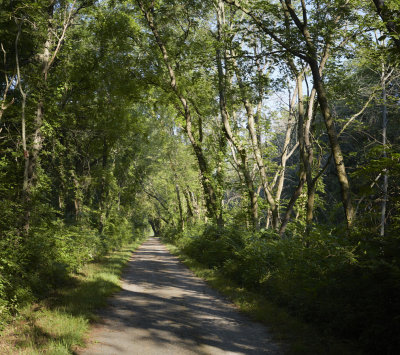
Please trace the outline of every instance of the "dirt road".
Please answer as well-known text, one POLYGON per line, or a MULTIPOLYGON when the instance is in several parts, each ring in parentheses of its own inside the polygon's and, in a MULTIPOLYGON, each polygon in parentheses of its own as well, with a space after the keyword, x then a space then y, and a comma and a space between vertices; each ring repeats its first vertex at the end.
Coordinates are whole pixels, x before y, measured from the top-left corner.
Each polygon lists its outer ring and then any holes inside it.
POLYGON ((93 330, 89 347, 80 353, 85 355, 100 354, 104 355, 121 354, 159 355, 170 354, 281 354, 279 347, 271 342, 267 329, 263 326, 250 320, 239 312, 228 302, 193 274, 155 238, 151 238, 137 250, 130 262, 123 279, 122 290, 110 300, 110 306, 100 314, 104 322, 93 330))

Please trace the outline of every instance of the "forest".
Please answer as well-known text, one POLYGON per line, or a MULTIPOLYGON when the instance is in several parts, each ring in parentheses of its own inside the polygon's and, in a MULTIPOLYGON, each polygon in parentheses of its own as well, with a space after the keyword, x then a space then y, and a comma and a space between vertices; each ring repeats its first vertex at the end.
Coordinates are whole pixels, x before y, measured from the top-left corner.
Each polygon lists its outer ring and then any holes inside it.
POLYGON ((181 252, 243 287, 262 295, 300 319, 346 340, 357 343, 365 354, 399 354, 400 343, 400 1, 389 0, 0 0, 0 327, 4 327, 22 306, 47 297, 87 264, 139 237, 149 229, 166 243, 174 244, 181 252))

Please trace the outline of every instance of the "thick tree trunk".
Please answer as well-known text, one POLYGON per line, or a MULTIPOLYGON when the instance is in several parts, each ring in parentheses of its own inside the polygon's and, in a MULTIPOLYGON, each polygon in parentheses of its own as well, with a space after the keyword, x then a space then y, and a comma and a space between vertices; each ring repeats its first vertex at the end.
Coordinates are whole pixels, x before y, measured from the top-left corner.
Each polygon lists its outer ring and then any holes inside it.
MULTIPOLYGON (((325 123, 336 168, 337 175, 341 189, 341 197, 346 217, 348 228, 352 226, 354 211, 352 203, 350 186, 344 163, 343 156, 339 143, 333 120, 328 103, 326 92, 323 81, 321 77, 321 71, 327 59, 330 45, 329 41, 325 42, 325 47, 322 60, 318 66, 318 57, 316 45, 313 41, 313 38, 308 28, 307 9, 306 2, 301 1, 302 16, 301 20, 297 15, 295 7, 291 0, 281 0, 283 14, 287 31, 294 31, 290 24, 291 19, 297 28, 299 33, 303 38, 307 50, 306 54, 292 47, 280 37, 270 28, 266 26, 263 20, 236 1, 230 0, 224 0, 224 1, 237 7, 250 16, 261 29, 288 52, 302 60, 306 61, 310 66, 314 81, 314 86, 318 95, 318 100, 325 123)), ((335 19, 337 24, 339 17, 335 19)))
POLYGON ((245 151, 240 152, 241 158, 241 162, 240 166, 244 177, 244 181, 246 185, 247 191, 248 196, 250 204, 250 216, 251 224, 253 229, 258 230, 259 227, 258 222, 258 196, 254 185, 253 180, 249 172, 248 166, 247 155, 245 151))
POLYGON ((334 123, 328 103, 327 95, 325 89, 319 70, 317 62, 313 60, 310 60, 310 65, 314 81, 314 86, 318 95, 318 100, 324 120, 325 124, 336 169, 337 177, 340 182, 342 202, 344 209, 348 228, 351 228, 353 221, 354 209, 352 203, 350 184, 346 171, 343 155, 339 144, 337 134, 334 123))
POLYGON ((316 189, 316 185, 317 184, 313 183, 307 185, 307 200, 306 209, 307 207, 306 214, 306 219, 307 231, 309 231, 309 229, 312 223, 313 218, 313 214, 315 199, 316 189))
POLYGON ((160 232, 161 223, 160 219, 156 218, 158 219, 148 219, 150 225, 153 231, 154 236, 157 237, 159 236, 160 232))
POLYGON ((385 25, 387 29, 389 34, 397 47, 400 51, 400 25, 398 21, 398 16, 395 12, 390 10, 385 3, 385 0, 373 0, 378 14, 381 18, 385 25))

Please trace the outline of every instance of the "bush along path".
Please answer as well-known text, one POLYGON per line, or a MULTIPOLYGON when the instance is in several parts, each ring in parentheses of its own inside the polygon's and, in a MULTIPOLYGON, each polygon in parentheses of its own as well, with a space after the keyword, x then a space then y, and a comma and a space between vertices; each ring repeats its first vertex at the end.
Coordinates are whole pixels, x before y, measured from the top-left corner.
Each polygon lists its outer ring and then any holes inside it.
POLYGON ((272 342, 269 332, 263 325, 253 322, 238 312, 234 306, 226 301, 203 281, 195 276, 155 238, 150 238, 134 255, 124 276, 122 290, 111 299, 111 307, 107 308, 100 314, 104 323, 95 327, 88 348, 81 351, 81 355, 98 354, 250 354, 279 354, 283 352, 278 345, 272 342))
POLYGON ((43 354, 55 354, 59 355, 75 353, 78 346, 82 346, 91 322, 98 320, 96 313, 98 309, 105 306, 109 296, 120 289, 120 276, 132 254, 144 240, 143 236, 132 243, 109 254, 98 261, 85 265, 78 274, 70 276, 70 282, 47 298, 36 304, 27 306, 20 311, 14 322, 5 327, 1 333, 0 340, 0 354, 24 354, 28 355, 43 354))

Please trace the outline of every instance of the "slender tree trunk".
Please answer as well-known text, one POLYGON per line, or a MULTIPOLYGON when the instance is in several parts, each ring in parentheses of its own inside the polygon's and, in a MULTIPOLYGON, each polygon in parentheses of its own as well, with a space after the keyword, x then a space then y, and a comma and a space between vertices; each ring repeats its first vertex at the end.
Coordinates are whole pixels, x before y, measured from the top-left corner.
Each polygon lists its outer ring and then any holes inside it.
MULTIPOLYGON (((346 171, 343 155, 338 140, 338 135, 336 131, 331 113, 325 88, 322 78, 322 72, 329 56, 330 43, 326 42, 323 55, 320 64, 318 64, 318 57, 316 47, 308 28, 307 19, 307 8, 305 2, 301 2, 302 12, 302 21, 297 15, 291 0, 282 1, 284 16, 288 20, 290 16, 303 37, 308 51, 306 57, 297 52, 293 54, 304 60, 309 64, 312 74, 314 87, 318 95, 318 101, 325 124, 329 140, 333 158, 335 162, 336 170, 337 175, 341 189, 341 198, 345 213, 348 228, 351 228, 354 214, 354 209, 352 203, 350 184, 346 171)), ((290 29, 287 20, 286 22, 287 29, 290 29)), ((338 21, 340 17, 335 19, 338 21)))
POLYGON ((318 100, 325 123, 332 153, 335 164, 337 176, 340 184, 341 190, 342 202, 345 212, 348 229, 351 228, 353 221, 354 210, 352 202, 350 185, 345 166, 342 152, 338 141, 337 134, 334 123, 328 103, 327 95, 325 89, 319 70, 317 62, 311 59, 310 64, 312 72, 315 86, 318 96, 318 100))
POLYGON ((188 188, 187 190, 190 198, 191 204, 193 207, 193 213, 195 217, 196 215, 197 220, 200 220, 201 216, 201 214, 199 206, 197 202, 197 200, 195 194, 188 188))
POLYGON ((103 137, 103 141, 102 162, 102 170, 103 174, 101 178, 100 186, 99 199, 99 206, 98 204, 100 214, 99 225, 99 231, 100 235, 103 232, 106 221, 107 210, 107 206, 106 201, 108 193, 107 192, 107 183, 105 174, 107 174, 108 164, 108 155, 109 151, 106 137, 103 137))
POLYGON ((314 157, 314 153, 313 148, 311 137, 311 124, 314 119, 316 111, 315 103, 316 95, 316 91, 313 86, 310 97, 308 107, 307 121, 306 121, 304 129, 305 147, 307 170, 307 186, 308 184, 307 193, 307 208, 306 217, 307 233, 309 232, 311 224, 312 224, 317 181, 319 177, 317 176, 313 179, 312 172, 312 166, 314 157))
POLYGON ((253 229, 258 230, 259 227, 258 222, 258 196, 255 188, 253 182, 253 180, 249 173, 247 157, 245 150, 244 152, 241 152, 241 162, 240 166, 242 167, 242 172, 244 176, 244 180, 246 185, 247 192, 250 204, 250 216, 251 224, 253 229))
MULTIPOLYGON (((14 97, 8 104, 7 102, 7 98, 8 92, 10 88, 13 83, 13 80, 10 80, 7 73, 6 62, 7 64, 7 54, 4 48, 2 42, 1 45, 1 49, 3 53, 3 57, 4 71, 5 84, 6 84, 4 88, 3 95, 0 107, 0 124, 4 112, 6 109, 14 103, 14 97)), ((19 38, 21 31, 20 27, 17 34, 18 38, 19 38)), ((3 128, 0 128, 0 133, 2 129, 3 128)), ((16 43, 18 43, 18 40, 16 40, 16 43)))
MULTIPOLYGON (((387 100, 385 74, 385 68, 383 63, 382 68, 381 84, 382 88, 382 137, 383 153, 383 157, 386 158, 387 156, 386 150, 387 138, 387 126, 388 122, 387 113, 387 100)), ((385 236, 386 209, 388 197, 388 180, 389 178, 387 168, 384 172, 383 191, 383 197, 381 207, 380 235, 381 236, 385 236)))
POLYGON ((142 0, 137 0, 137 3, 143 14, 153 34, 157 44, 162 54, 163 60, 168 72, 170 80, 170 86, 172 90, 181 103, 185 120, 185 130, 194 151, 198 164, 201 176, 201 181, 203 189, 207 212, 208 216, 213 219, 216 220, 219 225, 223 224, 221 209, 222 207, 218 200, 214 185, 213 184, 207 161, 201 146, 197 141, 193 134, 192 125, 192 118, 189 106, 188 101, 178 88, 175 72, 170 62, 167 49, 162 40, 155 23, 152 15, 153 7, 147 8, 147 10, 142 0))
POLYGON ((41 68, 41 78, 38 89, 38 100, 36 109, 36 113, 34 121, 34 131, 32 137, 32 142, 31 153, 27 161, 28 179, 28 187, 27 189, 29 192, 36 183, 37 177, 37 167, 39 163, 39 158, 43 145, 43 135, 42 130, 44 115, 44 99, 47 83, 48 72, 50 68, 51 53, 50 53, 53 40, 53 32, 52 23, 54 8, 54 3, 53 1, 47 10, 48 14, 47 35, 44 45, 43 52, 39 55, 41 68))
POLYGON ((183 214, 183 210, 181 198, 179 185, 177 184, 175 184, 175 189, 177 197, 178 206, 180 219, 180 229, 183 231, 185 227, 184 222, 183 214))
POLYGON ((18 31, 15 42, 16 63, 17 73, 18 87, 22 98, 21 107, 21 121, 22 143, 24 159, 23 191, 24 215, 24 221, 23 221, 25 233, 28 233, 30 226, 30 195, 28 190, 29 172, 28 174, 29 162, 29 151, 27 150, 26 129, 26 119, 25 114, 26 102, 27 96, 22 87, 20 70, 19 59, 18 43, 20 38, 22 22, 18 23, 18 31))
POLYGON ((74 0, 71 6, 65 8, 62 33, 59 37, 54 50, 52 51, 54 43, 54 34, 53 21, 55 1, 51 0, 47 8, 47 33, 43 48, 43 52, 37 56, 41 67, 41 76, 37 88, 37 95, 38 99, 34 121, 34 128, 33 132, 30 153, 27 147, 25 127, 25 111, 26 95, 23 91, 21 85, 21 76, 19 68, 18 55, 18 42, 21 31, 22 22, 19 23, 19 29, 16 43, 17 69, 17 73, 20 90, 23 99, 22 120, 22 137, 25 161, 23 187, 24 197, 26 207, 25 218, 25 229, 28 233, 30 226, 30 216, 32 208, 31 204, 32 196, 32 191, 36 184, 38 167, 40 163, 40 156, 43 145, 43 136, 42 129, 44 116, 45 96, 47 85, 47 80, 49 71, 64 41, 66 32, 72 22, 73 18, 77 13, 75 6, 76 0, 74 0))
POLYGON ((279 230, 279 234, 281 237, 284 235, 287 225, 290 220, 290 217, 293 211, 295 204, 297 200, 301 194, 305 183, 306 181, 306 174, 303 169, 300 172, 299 182, 294 193, 293 193, 289 202, 279 230))
POLYGON ((298 92, 297 87, 296 87, 295 91, 291 99, 289 93, 289 117, 285 134, 285 137, 281 159, 281 165, 278 173, 279 177, 277 175, 276 178, 278 179, 277 188, 275 196, 275 200, 278 206, 278 212, 280 205, 281 197, 284 185, 287 161, 294 152, 296 145, 290 152, 289 148, 294 121, 294 114, 293 109, 298 92))
POLYGON ((253 110, 251 104, 247 98, 244 91, 244 85, 242 81, 239 69, 235 60, 232 60, 233 67, 234 67, 239 86, 241 90, 241 99, 243 104, 246 111, 247 119, 248 123, 247 126, 250 136, 253 150, 256 161, 260 175, 266 198, 270 206, 271 213, 272 217, 272 227, 277 230, 279 222, 278 205, 273 197, 271 189, 269 185, 265 166, 262 158, 255 121, 253 110))
MULTIPOLYGON (((219 94, 220 113, 222 118, 224 131, 227 139, 231 142, 233 146, 238 152, 240 156, 240 162, 238 166, 243 175, 246 186, 250 204, 250 215, 252 228, 258 229, 258 198, 249 169, 248 164, 247 153, 245 149, 234 135, 231 128, 229 120, 229 116, 227 108, 224 82, 227 82, 226 78, 226 74, 224 75, 221 50, 217 49, 216 54, 218 74, 219 94)), ((219 0, 218 3, 217 15, 218 37, 218 42, 221 43, 223 42, 222 26, 225 24, 224 7, 223 1, 219 0)))
POLYGON ((187 211, 187 218, 188 220, 192 219, 194 215, 192 206, 191 205, 189 191, 186 189, 184 189, 183 192, 186 201, 187 211))
POLYGON ((312 173, 313 153, 312 145, 310 135, 310 126, 312 118, 312 112, 310 113, 313 107, 313 103, 315 96, 315 90, 313 87, 308 108, 309 109, 307 117, 305 114, 303 92, 302 88, 303 82, 303 75, 297 75, 298 103, 299 124, 298 131, 301 161, 305 170, 307 185, 306 219, 306 231, 309 232, 313 217, 313 212, 315 197, 316 181, 313 181, 312 173))

